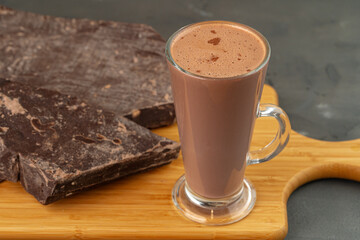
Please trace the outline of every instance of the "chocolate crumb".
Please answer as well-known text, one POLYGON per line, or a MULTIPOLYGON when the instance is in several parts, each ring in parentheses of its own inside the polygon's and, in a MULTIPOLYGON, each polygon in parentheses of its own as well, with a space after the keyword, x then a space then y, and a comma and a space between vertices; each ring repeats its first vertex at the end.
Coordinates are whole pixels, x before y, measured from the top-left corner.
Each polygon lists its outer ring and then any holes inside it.
POLYGON ((196 70, 197 73, 200 73, 202 71, 200 70, 196 70))
POLYGON ((211 30, 211 33, 216 34, 216 31, 215 30, 211 30))
POLYGON ((207 42, 214 45, 218 45, 221 39, 219 38, 215 38, 211 39, 207 42))
POLYGON ((212 55, 211 60, 211 61, 216 62, 219 58, 219 57, 212 55))

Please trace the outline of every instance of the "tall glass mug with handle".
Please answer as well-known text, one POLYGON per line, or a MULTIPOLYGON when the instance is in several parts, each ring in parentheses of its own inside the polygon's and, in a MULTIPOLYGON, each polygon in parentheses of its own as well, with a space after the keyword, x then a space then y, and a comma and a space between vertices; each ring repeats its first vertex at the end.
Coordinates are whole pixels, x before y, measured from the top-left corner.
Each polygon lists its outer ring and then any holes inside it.
POLYGON ((291 127, 286 113, 280 107, 270 104, 259 104, 270 55, 270 47, 265 37, 255 30, 243 24, 223 21, 208 21, 193 24, 183 27, 172 35, 166 43, 166 55, 171 76, 171 82, 183 158, 185 173, 176 183, 173 189, 172 196, 174 204, 184 216, 196 222, 211 225, 222 225, 236 222, 248 215, 254 206, 256 198, 256 192, 250 181, 244 178, 245 167, 252 164, 262 163, 271 159, 281 152, 287 143, 291 127), (265 147, 256 151, 249 151, 250 144, 255 120, 260 117, 272 117, 277 120, 279 127, 275 138, 265 147))

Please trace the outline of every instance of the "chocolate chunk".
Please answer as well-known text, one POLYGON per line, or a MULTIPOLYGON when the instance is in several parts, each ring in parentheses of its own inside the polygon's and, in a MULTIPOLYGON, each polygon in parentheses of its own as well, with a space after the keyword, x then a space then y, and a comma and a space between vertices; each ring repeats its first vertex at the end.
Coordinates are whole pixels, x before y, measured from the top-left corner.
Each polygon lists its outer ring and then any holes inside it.
POLYGON ((34 88, 27 85, 0 79, 0 180, 16 181, 19 176, 22 186, 42 204, 47 204, 108 181, 137 172, 169 163, 179 155, 179 144, 157 135, 129 120, 118 115, 90 105, 73 97, 54 91, 38 88, 34 88))
POLYGON ((213 55, 211 58, 211 60, 212 62, 216 62, 219 58, 219 57, 213 55))
POLYGON ((0 76, 14 81, 18 81, 68 94, 126 117, 147 128, 155 128, 173 123, 175 115, 171 94, 170 79, 164 53, 165 42, 159 34, 148 25, 123 23, 108 21, 95 21, 84 19, 68 19, 46 16, 13 10, 0 6, 0 76), (131 113, 137 111, 141 112, 135 118, 131 113))
POLYGON ((207 42, 214 45, 218 45, 221 39, 219 38, 215 38, 211 39, 207 42))

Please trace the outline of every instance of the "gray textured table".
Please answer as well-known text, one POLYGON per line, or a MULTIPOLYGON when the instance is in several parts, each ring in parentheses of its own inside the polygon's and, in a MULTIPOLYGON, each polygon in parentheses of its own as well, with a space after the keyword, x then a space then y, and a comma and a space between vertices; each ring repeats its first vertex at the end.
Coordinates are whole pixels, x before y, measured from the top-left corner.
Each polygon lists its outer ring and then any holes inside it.
MULTIPOLYGON (((220 19, 241 22, 256 28, 267 37, 272 47, 272 56, 266 82, 273 86, 279 94, 280 104, 290 116, 293 129, 304 135, 322 140, 337 141, 360 138, 360 1, 355 0, 341 1, 256 1, 252 0, 244 1, 177 1, 159 0, 155 1, 135 0, 128 1, 112 0, 61 0, 57 1, 23 0, 0 0, 0 4, 17 9, 55 16, 98 19, 151 24, 165 38, 180 27, 193 22, 220 19)), ((314 181, 301 187, 292 194, 288 202, 289 233, 286 240, 297 240, 312 239, 316 240, 331 239, 360 239, 360 183, 335 179, 314 181)))

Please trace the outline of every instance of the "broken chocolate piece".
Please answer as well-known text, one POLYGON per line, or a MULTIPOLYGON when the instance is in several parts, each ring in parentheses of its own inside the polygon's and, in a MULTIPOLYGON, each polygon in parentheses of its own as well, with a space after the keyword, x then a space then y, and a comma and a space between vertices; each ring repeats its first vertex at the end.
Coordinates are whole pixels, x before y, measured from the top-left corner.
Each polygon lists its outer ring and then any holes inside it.
POLYGON ((0 79, 0 180, 7 180, 16 181, 19 175, 22 186, 42 204, 47 204, 74 194, 102 183, 137 172, 166 164, 177 158, 179 151, 179 144, 168 139, 156 135, 146 129, 127 119, 107 111, 92 106, 76 98, 61 94, 55 91, 31 87, 27 85, 0 79))
POLYGON ((32 85, 58 91, 65 94, 75 96, 92 104, 126 117, 147 128, 155 128, 172 124, 175 116, 173 101, 171 95, 170 79, 164 53, 165 42, 159 34, 148 25, 123 23, 108 21, 96 21, 85 19, 66 19, 13 10, 0 6, 0 76, 14 81, 18 81, 32 85), (135 116, 131 115, 135 111, 140 112, 135 116))

